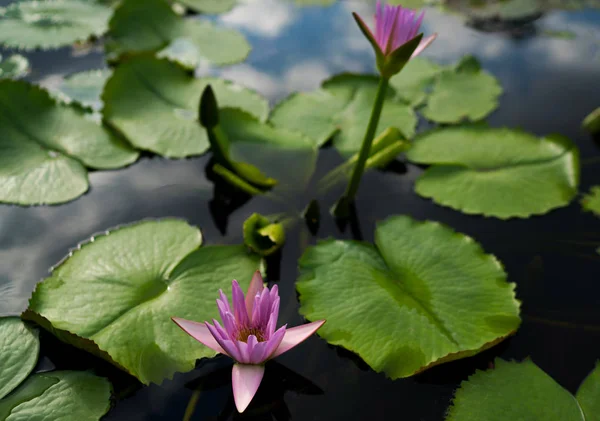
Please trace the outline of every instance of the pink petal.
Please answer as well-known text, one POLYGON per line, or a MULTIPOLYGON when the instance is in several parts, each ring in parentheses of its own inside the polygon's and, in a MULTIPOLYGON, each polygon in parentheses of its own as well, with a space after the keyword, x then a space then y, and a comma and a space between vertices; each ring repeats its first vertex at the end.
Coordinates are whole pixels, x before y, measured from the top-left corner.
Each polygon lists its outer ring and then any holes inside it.
POLYGON ((267 345, 265 351, 264 359, 266 360, 271 358, 272 354, 278 349, 285 335, 287 328, 287 324, 276 330, 266 343, 267 345))
POLYGON ((252 312, 256 295, 261 292, 264 287, 263 282, 262 275, 261 277, 260 271, 256 271, 252 279, 245 297, 245 303, 248 315, 251 322, 252 312))
POLYGON ((434 33, 434 34, 421 40, 421 41, 419 45, 412 54, 411 57, 412 58, 416 57, 418 55, 434 41, 437 36, 437 33, 434 33))
POLYGON ((243 292, 240 287, 237 281, 233 279, 232 284, 232 300, 235 317, 238 326, 249 326, 249 317, 247 311, 243 292))
MULTIPOLYGON (((223 354, 227 355, 236 361, 239 361, 240 355, 238 350, 234 343, 230 340, 220 336, 216 328, 208 323, 204 323, 217 342, 225 352, 223 354)), ((215 325, 218 323, 214 320, 215 325)))
POLYGON ((256 365, 234 364, 232 372, 232 382, 234 398, 237 410, 241 413, 247 408, 256 393, 264 375, 264 365, 256 365))
POLYGON ((287 329, 280 345, 279 346, 269 358, 274 358, 286 352, 301 343, 317 331, 325 322, 325 320, 321 320, 292 328, 287 329))
POLYGON ((195 339, 203 344, 208 347, 218 352, 223 354, 227 354, 224 350, 218 343, 205 324, 174 317, 172 319, 178 326, 195 339))

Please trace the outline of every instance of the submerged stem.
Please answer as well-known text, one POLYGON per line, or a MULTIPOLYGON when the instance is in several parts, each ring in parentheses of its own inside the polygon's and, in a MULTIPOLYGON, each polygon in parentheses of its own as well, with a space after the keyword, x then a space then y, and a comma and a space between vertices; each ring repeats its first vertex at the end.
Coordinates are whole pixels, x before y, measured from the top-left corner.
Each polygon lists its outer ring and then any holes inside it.
POLYGON ((374 105, 372 111, 369 123, 363 140, 358 159, 345 193, 344 198, 347 201, 352 201, 357 192, 363 172, 364 173, 365 167, 376 132, 379 122, 388 85, 389 80, 385 77, 381 77, 379 83, 374 105))

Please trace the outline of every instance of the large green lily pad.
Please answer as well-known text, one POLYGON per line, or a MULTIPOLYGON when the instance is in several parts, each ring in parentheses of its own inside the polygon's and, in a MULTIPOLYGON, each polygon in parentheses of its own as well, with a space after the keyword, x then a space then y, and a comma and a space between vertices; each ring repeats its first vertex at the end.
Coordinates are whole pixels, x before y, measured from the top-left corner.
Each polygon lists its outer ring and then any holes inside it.
POLYGON ((597 368, 581 387, 577 394, 577 400, 531 361, 527 360, 521 363, 504 361, 497 358, 494 370, 479 371, 463 382, 457 391, 452 405, 449 409, 446 421, 495 421, 518 420, 571 421, 598 421, 598 402, 600 402, 600 393, 597 368), (587 413, 586 409, 592 409, 596 411, 587 413))
POLYGON ((418 222, 407 216, 394 216, 378 224, 375 233, 375 245, 354 241, 328 240, 308 249, 299 261, 301 274, 296 286, 300 296, 300 313, 310 320, 326 319, 327 323, 317 333, 332 344, 342 346, 356 353, 377 372, 383 372, 392 379, 410 376, 438 364, 473 355, 496 344, 516 331, 520 324, 519 305, 514 292, 515 285, 506 281, 506 275, 499 261, 487 253, 472 239, 436 222, 418 222))
POLYGON ((29 62, 26 57, 18 54, 15 54, 5 59, 0 55, 0 78, 9 78, 16 79, 24 77, 30 71, 30 67, 29 62))
POLYGON ((156 51, 167 49, 162 55, 187 66, 196 67, 201 59, 205 59, 215 64, 229 64, 243 61, 249 53, 251 48, 243 35, 234 30, 218 28, 209 22, 196 19, 186 19, 176 14, 165 0, 125 0, 116 11, 110 22, 110 40, 107 44, 107 50, 111 56, 118 56, 130 52, 156 51))
POLYGON ((81 110, 57 103, 43 89, 20 81, 2 80, 0 84, 0 174, 0 202, 30 205, 35 204, 52 204, 66 202, 83 194, 88 188, 86 167, 97 169, 111 169, 123 167, 135 161, 139 154, 120 139, 89 118, 81 110))
POLYGON ((184 5, 196 11, 206 13, 213 14, 222 13, 228 11, 234 7, 238 0, 180 0, 179 2, 184 5))
POLYGON ((595 369, 589 374, 580 386, 576 394, 576 398, 585 415, 585 421, 600 421, 600 360, 596 365, 595 369))
POLYGON ((198 121, 198 106, 201 95, 206 86, 211 84, 221 106, 240 108, 262 120, 266 118, 269 109, 267 101, 255 92, 224 80, 213 78, 195 78, 179 66, 166 60, 160 60, 150 56, 138 56, 118 66, 105 88, 102 99, 105 105, 103 111, 105 119, 127 137, 132 144, 141 149, 148 150, 169 157, 179 158, 204 153, 210 145, 205 131, 198 121))
POLYGON ((83 245, 52 272, 51 276, 38 285, 30 301, 30 306, 24 317, 31 318, 53 332, 61 339, 88 350, 114 363, 147 384, 151 382, 158 383, 179 371, 193 370, 196 359, 215 356, 214 351, 198 343, 179 329, 171 320, 173 316, 199 321, 210 320, 218 315, 215 303, 219 289, 230 291, 232 278, 247 286, 261 259, 255 255, 248 255, 245 246, 215 246, 200 248, 201 234, 199 230, 180 220, 168 220, 148 221, 120 228, 83 245))
MULTIPOLYGON (((378 78, 374 76, 343 74, 334 77, 324 83, 321 89, 313 93, 299 93, 293 94, 277 106, 273 111, 271 121, 277 126, 284 127, 304 134, 312 138, 319 147, 332 137, 334 145, 346 158, 358 151, 362 143, 373 105, 378 85, 378 78)), ((389 127, 397 127, 407 139, 414 136, 417 120, 413 110, 396 97, 396 92, 391 86, 388 91, 377 133, 379 134, 389 127)))
POLYGON ((28 50, 40 48, 45 49, 57 48, 68 45, 78 41, 84 41, 93 36, 101 36, 108 28, 108 22, 112 13, 110 8, 92 1, 76 0, 55 0, 37 1, 19 1, 10 5, 0 14, 0 43, 8 47, 28 50))
POLYGON ((555 208, 566 206, 576 195, 579 182, 579 151, 571 141, 561 136, 549 136, 541 139, 521 131, 503 128, 490 128, 478 125, 434 129, 416 138, 412 147, 407 153, 407 158, 413 162, 433 165, 416 181, 416 192, 423 197, 431 198, 437 203, 471 214, 479 214, 505 219, 513 217, 527 218, 531 215, 543 214, 555 208))
POLYGON ((31 377, 19 388, 5 399, 0 402, 0 421, 37 421, 60 420, 98 421, 110 408, 111 384, 104 378, 98 377, 88 372, 66 371, 58 371, 38 374, 31 377))
POLYGON ((38 332, 29 328, 24 322, 17 318, 11 317, 6 318, 0 318, 0 348, 2 357, 0 359, 0 400, 9 393, 25 379, 33 369, 37 362, 39 350, 38 332))
POLYGON ((455 68, 442 71, 437 77, 431 93, 425 106, 422 110, 422 114, 428 119, 440 123, 457 123, 463 120, 477 121, 483 119, 498 107, 498 99, 502 92, 502 88, 494 76, 481 69, 480 65, 473 57, 467 56, 461 60, 455 68))

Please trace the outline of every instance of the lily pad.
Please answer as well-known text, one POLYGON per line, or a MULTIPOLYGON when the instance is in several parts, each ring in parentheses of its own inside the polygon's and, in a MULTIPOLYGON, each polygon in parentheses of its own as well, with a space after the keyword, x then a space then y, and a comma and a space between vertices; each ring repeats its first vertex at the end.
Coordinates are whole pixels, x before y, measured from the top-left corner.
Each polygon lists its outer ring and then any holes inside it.
POLYGON ((410 60, 401 72, 390 79, 390 83, 395 89, 399 98, 414 107, 423 103, 428 95, 428 91, 433 84, 436 78, 445 68, 430 60, 421 57, 417 57, 410 60))
POLYGON ((219 28, 209 22, 194 18, 186 19, 176 14, 166 0, 125 0, 116 11, 110 22, 110 39, 107 45, 107 51, 112 56, 117 57, 126 53, 163 50, 162 55, 187 66, 196 67, 201 59, 205 59, 217 65, 230 64, 243 61, 252 49, 243 35, 234 30, 219 28), (190 62, 191 57, 194 62, 190 62))
POLYGON ((479 64, 473 57, 467 56, 453 69, 442 71, 438 76, 422 113, 428 119, 440 123, 457 123, 463 120, 477 121, 483 119, 498 107, 498 99, 502 92, 502 88, 496 78, 487 72, 481 69, 479 64))
POLYGON ((110 69, 102 69, 100 70, 91 70, 73 74, 64 79, 57 88, 60 99, 67 103, 74 102, 78 103, 95 111, 100 111, 103 105, 101 95, 107 81, 113 73, 110 69))
POLYGON ((579 182, 579 153, 577 147, 569 140, 560 136, 536 137, 522 131, 503 128, 490 128, 480 125, 473 125, 438 129, 427 132, 416 138, 412 147, 407 153, 408 159, 416 163, 433 165, 416 181, 416 192, 423 197, 431 198, 437 203, 470 214, 481 214, 503 219, 543 214, 553 209, 567 205, 576 196, 579 182))
POLYGON ((4 60, 0 54, 0 78, 7 78, 16 79, 24 77, 30 71, 30 67, 29 62, 26 57, 18 54, 15 54, 4 60))
POLYGON ((0 85, 0 174, 0 202, 29 205, 62 203, 78 197, 88 189, 88 184, 86 167, 97 169, 113 169, 123 167, 137 160, 138 152, 133 150, 120 139, 95 122, 90 120, 85 113, 78 109, 56 103, 45 90, 21 81, 1 80, 0 85))
POLYGON ((89 372, 67 371, 58 371, 38 374, 31 377, 19 388, 12 394, 0 402, 0 421, 36 421, 59 420, 98 421, 110 408, 111 384, 104 378, 98 377, 89 372))
POLYGON ((215 356, 215 352, 201 345, 185 334, 170 320, 172 316, 201 321, 218 316, 215 301, 219 289, 229 289, 233 277, 246 287, 260 263, 259 256, 248 254, 244 246, 215 246, 200 248, 201 234, 199 230, 180 220, 168 220, 146 221, 123 227, 85 243, 52 272, 51 276, 38 284, 24 317, 33 319, 63 340, 101 356, 136 377, 144 384, 157 383, 179 371, 188 371, 194 368, 196 359, 215 356))
POLYGON ((222 13, 226 12, 232 9, 236 4, 238 0, 179 0, 180 3, 188 7, 193 10, 200 12, 211 14, 215 14, 222 13))
POLYGON ((527 360, 521 363, 504 361, 497 358, 494 370, 479 371, 463 382, 457 391, 452 405, 449 409, 446 421, 479 421, 484 419, 491 421, 520 420, 569 421, 595 421, 598 412, 591 413, 592 419, 584 416, 580 404, 592 403, 588 409, 598 409, 597 402, 600 402, 600 391, 597 386, 598 369, 588 378, 578 393, 577 399, 581 399, 580 394, 585 396, 579 403, 568 391, 563 388, 531 361, 527 360), (586 401, 592 398, 596 403, 586 401))
POLYGON ((30 328, 18 318, 8 317, 10 318, 0 318, 0 347, 2 354, 0 361, 0 400, 9 393, 25 379, 33 369, 37 363, 39 348, 38 331, 30 328))
MULTIPOLYGON (((370 116, 378 84, 378 77, 362 75, 343 74, 334 77, 324 83, 321 89, 313 93, 299 93, 293 94, 277 106, 272 113, 271 120, 274 125, 303 133, 312 139, 319 147, 332 138, 335 146, 346 158, 359 151, 370 116)), ((397 127, 407 139, 414 135, 417 122, 416 116, 411 108, 399 100, 393 87, 389 87, 377 133, 379 134, 389 127, 397 127)))
POLYGON ((375 233, 375 245, 354 241, 326 240, 308 249, 299 261, 301 274, 297 284, 301 304, 300 313, 310 320, 327 319, 327 323, 317 333, 331 344, 341 346, 356 353, 377 372, 383 372, 392 379, 410 376, 435 365, 473 355, 498 343, 516 331, 520 324, 519 303, 515 297, 514 284, 506 282, 507 276, 498 260, 485 252, 473 239, 435 222, 418 222, 407 216, 394 216, 377 225, 375 233))
POLYGON ((585 211, 593 212, 596 216, 600 217, 600 186, 593 186, 588 194, 584 196, 580 203, 585 211))
POLYGON ((0 43, 7 47, 29 50, 36 49, 49 49, 63 47, 79 41, 84 41, 93 36, 101 36, 108 28, 108 22, 112 13, 112 9, 92 1, 76 0, 53 0, 39 1, 35 0, 18 2, 10 5, 0 13, 0 43))
POLYGON ((102 98, 105 104, 103 114, 108 123, 115 127, 127 137, 132 144, 141 149, 148 150, 167 157, 178 158, 205 153, 210 145, 205 131, 198 121, 198 106, 201 95, 206 86, 210 84, 215 92, 221 106, 240 108, 262 120, 266 119, 269 108, 267 100, 255 92, 222 79, 210 78, 196 79, 178 65, 167 60, 160 60, 150 56, 138 56, 127 61, 119 66, 107 83, 102 98))

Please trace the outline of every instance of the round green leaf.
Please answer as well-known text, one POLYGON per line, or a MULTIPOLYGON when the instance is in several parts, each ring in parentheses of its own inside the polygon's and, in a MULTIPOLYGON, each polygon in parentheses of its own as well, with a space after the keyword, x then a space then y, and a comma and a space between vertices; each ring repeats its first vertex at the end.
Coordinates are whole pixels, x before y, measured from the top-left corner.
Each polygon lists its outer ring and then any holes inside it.
POLYGON ((10 78, 17 79, 25 76, 30 71, 30 67, 29 62, 26 57, 16 54, 14 54, 7 59, 3 60, 0 54, 0 78, 10 78))
POLYGON ((8 317, 10 318, 0 318, 0 348, 2 357, 0 359, 0 400, 9 393, 25 379, 33 369, 37 362, 39 350, 38 332, 29 328, 18 318, 8 317))
POLYGON ((416 181, 416 192, 423 197, 432 198, 435 202, 469 214, 481 214, 503 219, 543 214, 553 209, 567 205, 577 194, 579 179, 579 153, 575 145, 565 137, 553 136, 539 139, 532 135, 518 130, 491 128, 480 126, 461 126, 429 131, 416 138, 412 147, 406 154, 413 163, 434 164, 416 181))
POLYGON ((125 0, 115 13, 110 22, 110 40, 107 46, 107 50, 111 55, 118 56, 128 52, 157 51, 163 49, 160 55, 190 67, 196 67, 203 58, 217 65, 237 63, 244 60, 252 49, 243 35, 234 30, 215 27, 211 22, 194 19, 186 19, 176 14, 165 0, 125 0))
MULTIPOLYGON (((320 146, 333 136, 334 146, 345 156, 349 156, 359 151, 370 116, 378 85, 378 78, 373 76, 343 74, 334 77, 324 83, 318 92, 293 94, 277 106, 272 113, 271 120, 275 125, 303 133, 312 139, 320 146)), ((416 116, 411 108, 397 99, 395 90, 389 87, 377 133, 379 134, 389 127, 397 127, 407 139, 414 135, 417 122, 416 116)))
POLYGON ((84 193, 88 187, 86 167, 98 169, 110 169, 119 168, 134 162, 138 156, 138 152, 134 151, 121 140, 110 133, 80 110, 56 103, 47 92, 35 86, 20 81, 2 80, 0 84, 0 164, 0 202, 27 204, 62 203, 73 199, 84 193))
POLYGON ((427 119, 440 123, 457 123, 465 119, 473 121, 481 120, 498 107, 498 99, 502 92, 502 88, 496 78, 481 69, 478 62, 473 58, 468 56, 453 70, 446 70, 440 73, 437 78, 427 103, 422 112, 427 119))
POLYGON ((436 77, 443 69, 441 66, 434 62, 421 57, 417 57, 410 60, 400 73, 390 79, 390 84, 396 91, 399 98, 413 107, 419 105, 424 102, 428 95, 427 89, 432 85, 436 77))
POLYGON ((211 14, 223 13, 228 11, 232 9, 236 4, 237 0, 179 0, 180 3, 196 11, 211 14))
POLYGON ((62 80, 56 90, 60 99, 68 104, 73 101, 90 108, 95 111, 100 111, 103 105, 101 99, 101 95, 105 85, 112 73, 110 69, 103 69, 99 70, 91 70, 73 74, 62 80))
POLYGON ((588 194, 584 196, 580 203, 585 211, 593 212, 595 215, 600 217, 600 186, 593 186, 588 194))
POLYGON ((103 111, 105 119, 127 137, 132 144, 141 149, 149 150, 164 156, 178 158, 204 153, 210 145, 205 131, 198 121, 198 106, 201 94, 208 84, 212 86, 222 107, 232 106, 240 108, 261 119, 265 119, 268 113, 268 102, 255 92, 224 80, 213 78, 196 79, 179 66, 166 60, 159 60, 150 56, 139 56, 129 60, 119 66, 107 83, 102 98, 105 104, 103 111))
POLYGON ((254 213, 243 223, 243 234, 245 244, 255 252, 264 256, 268 256, 281 248, 285 241, 285 227, 280 223, 273 222, 260 214, 254 213))
POLYGON ((586 378, 577 391, 576 397, 585 415, 585 421, 600 421, 600 363, 599 361, 594 369, 586 378))
POLYGON ((142 222, 115 230, 83 245, 53 271, 51 276, 37 286, 24 317, 31 318, 56 334, 61 339, 95 353, 124 369, 144 383, 159 383, 179 371, 188 371, 194 368, 196 359, 214 356, 214 351, 201 345, 183 332, 171 320, 171 316, 200 321, 210 320, 218 314, 215 302, 219 289, 229 290, 234 277, 247 286, 261 259, 255 255, 248 255, 244 246, 214 246, 197 249, 202 241, 200 231, 181 220, 163 220, 142 222))
POLYGON ((486 371, 479 371, 461 384, 455 395, 452 405, 449 409, 446 421, 504 421, 508 420, 521 421, 537 420, 552 421, 586 421, 577 402, 571 394, 564 389, 532 362, 528 360, 521 363, 504 361, 497 358, 495 362, 495 369, 486 371))
POLYGON ((328 240, 308 249, 299 261, 301 275, 297 284, 301 305, 300 312, 310 320, 326 319, 327 323, 317 333, 332 344, 342 346, 356 353, 377 372, 383 371, 391 378, 407 377, 441 363, 473 355, 496 344, 516 331, 520 323, 519 302, 515 299, 514 284, 506 282, 506 275, 500 263, 491 255, 487 255, 474 240, 435 222, 418 222, 406 216, 390 217, 376 227, 375 245, 360 242, 328 240))
POLYGON ((8 47, 28 50, 40 48, 44 49, 57 48, 68 45, 78 41, 84 41, 93 36, 100 36, 107 30, 108 22, 112 13, 110 8, 91 1, 75 0, 53 0, 35 1, 24 1, 11 4, 0 14, 0 43, 8 47))
POLYGON ((105 378, 99 377, 87 372, 67 371, 54 372, 37 374, 29 378, 24 384, 8 397, 0 402, 0 421, 36 421, 59 420, 98 421, 110 408, 111 385, 105 378))

